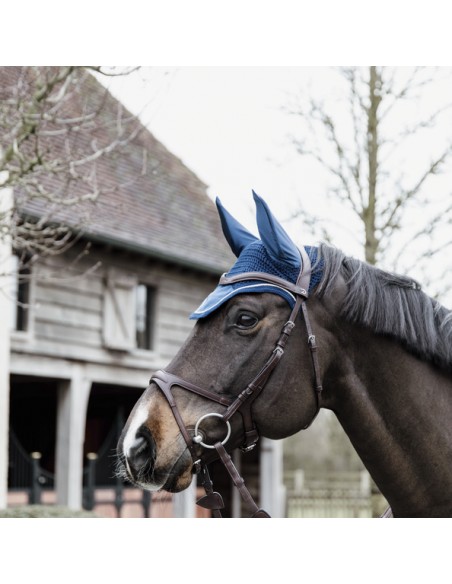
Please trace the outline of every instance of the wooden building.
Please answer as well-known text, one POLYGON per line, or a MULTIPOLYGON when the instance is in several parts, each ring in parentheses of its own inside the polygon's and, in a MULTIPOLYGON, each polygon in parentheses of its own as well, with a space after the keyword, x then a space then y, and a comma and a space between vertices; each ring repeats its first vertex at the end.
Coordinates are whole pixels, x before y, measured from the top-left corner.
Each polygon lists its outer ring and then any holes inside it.
MULTIPOLYGON (((107 187, 89 207, 89 220, 80 228, 82 212, 71 222, 79 231, 79 240, 63 254, 43 258, 31 264, 30 277, 18 283, 9 282, 13 294, 1 300, 0 311, 4 316, 9 312, 11 335, 3 344, 3 360, 9 369, 8 384, 3 377, 0 399, 0 428, 9 427, 9 433, 2 431, 0 443, 0 507, 19 502, 31 480, 38 480, 41 498, 77 509, 89 506, 103 514, 99 501, 103 492, 121 516, 132 491, 119 487, 114 475, 114 445, 128 413, 145 387, 152 371, 164 367, 173 357, 193 326, 187 317, 217 283, 219 275, 231 265, 233 258, 224 240, 214 204, 207 195, 205 186, 189 169, 143 128, 116 156, 99 160, 96 164, 97 181, 107 187), (95 483, 97 501, 86 502, 86 494, 90 481, 95 483), (33 478, 33 464, 38 465, 38 475, 33 478)), ((264 500, 280 500, 280 479, 276 486, 264 478, 282 476, 272 470, 281 463, 280 447, 264 441, 264 467, 256 461, 267 488, 264 500)), ((194 493, 182 494, 173 514, 191 515, 194 493)), ((104 101, 103 114, 115 119, 119 104, 109 94, 104 101)), ((91 94, 104 94, 105 89, 90 75, 84 89, 91 94)), ((1 68, 0 85, 17 73, 19 68, 1 68)), ((37 217, 43 211, 38 204, 31 202, 23 212, 37 217)), ((1 253, 13 261, 15 251, 4 240, 1 253)), ((15 192, 3 190, 3 201, 14 198, 15 192)), ((66 222, 71 209, 60 211, 59 219, 66 222)), ((154 515, 169 513, 156 505, 154 515)), ((138 503, 146 507, 149 501, 140 497, 138 503)), ((235 516, 240 512, 231 498, 235 516)))

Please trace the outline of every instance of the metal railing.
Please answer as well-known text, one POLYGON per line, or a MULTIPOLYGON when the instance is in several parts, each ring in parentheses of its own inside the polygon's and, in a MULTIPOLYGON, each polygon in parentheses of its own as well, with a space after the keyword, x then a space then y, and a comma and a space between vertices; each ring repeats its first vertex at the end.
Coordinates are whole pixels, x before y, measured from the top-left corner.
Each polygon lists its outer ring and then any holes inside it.
POLYGON ((285 474, 285 483, 287 490, 286 517, 302 517, 306 518, 321 517, 329 518, 342 517, 372 517, 372 498, 370 477, 367 471, 336 471, 316 472, 300 470, 285 474))
MULTIPOLYGON (((105 505, 114 506, 117 517, 121 517, 124 505, 133 503, 142 506, 142 517, 150 517, 151 511, 151 492, 129 487, 121 478, 113 476, 114 471, 111 467, 111 480, 109 485, 100 485, 97 476, 98 464, 106 464, 113 467, 110 463, 113 449, 112 444, 116 444, 116 435, 113 427, 98 453, 88 452, 83 472, 83 498, 82 505, 85 510, 91 511, 100 506, 105 505), (114 499, 103 497, 106 490, 114 489, 114 499), (130 491, 137 491, 137 496, 132 500, 130 496, 130 491)), ((33 505, 43 504, 43 491, 55 491, 55 475, 41 467, 42 454, 38 450, 28 453, 23 447, 12 429, 10 429, 9 442, 9 490, 26 494, 28 504, 33 505)))

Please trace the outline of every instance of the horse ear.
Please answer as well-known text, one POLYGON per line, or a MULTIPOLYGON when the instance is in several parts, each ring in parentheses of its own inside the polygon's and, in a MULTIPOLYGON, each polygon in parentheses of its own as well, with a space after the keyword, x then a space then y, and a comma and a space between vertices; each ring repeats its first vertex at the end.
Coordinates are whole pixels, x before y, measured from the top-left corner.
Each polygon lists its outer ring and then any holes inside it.
POLYGON ((243 249, 249 244, 258 240, 254 235, 253 235, 232 216, 223 206, 218 197, 216 199, 216 203, 224 235, 234 254, 238 257, 243 249))
POLYGON ((297 247, 283 228, 273 215, 263 199, 253 191, 253 195, 256 206, 258 228, 261 239, 270 255, 276 260, 287 263, 293 267, 301 267, 301 258, 300 253, 297 247))

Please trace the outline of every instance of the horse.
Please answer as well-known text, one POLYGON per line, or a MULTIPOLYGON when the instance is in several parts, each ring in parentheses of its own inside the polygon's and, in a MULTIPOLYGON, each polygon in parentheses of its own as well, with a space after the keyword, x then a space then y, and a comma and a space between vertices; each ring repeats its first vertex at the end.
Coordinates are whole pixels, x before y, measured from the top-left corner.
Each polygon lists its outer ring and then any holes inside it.
MULTIPOLYGON (((218 512, 222 497, 213 490, 207 468, 211 461, 221 458, 245 498, 248 494, 228 455, 236 448, 252 449, 260 435, 278 441, 311 425, 321 407, 332 410, 392 511, 392 517, 452 517, 452 312, 422 291, 419 283, 408 277, 390 273, 353 258, 326 244, 297 247, 264 200, 253 191, 259 237, 251 233, 216 200, 223 233, 238 260, 190 318, 197 320, 190 335, 166 370, 154 373, 147 388, 131 412, 118 442, 119 464, 125 478, 144 489, 178 492, 190 486, 195 472, 203 474, 207 500, 199 504, 218 512)), ((255 517, 269 516, 255 506, 255 517)))

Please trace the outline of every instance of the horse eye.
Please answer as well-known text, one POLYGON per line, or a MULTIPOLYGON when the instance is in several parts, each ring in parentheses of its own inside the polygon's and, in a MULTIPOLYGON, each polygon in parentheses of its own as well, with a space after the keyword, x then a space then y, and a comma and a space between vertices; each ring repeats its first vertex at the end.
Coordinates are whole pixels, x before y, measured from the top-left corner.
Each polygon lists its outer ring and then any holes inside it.
POLYGON ((238 327, 243 328, 251 328, 255 326, 258 322, 258 318, 250 314, 242 313, 243 314, 239 314, 236 323, 238 327))

